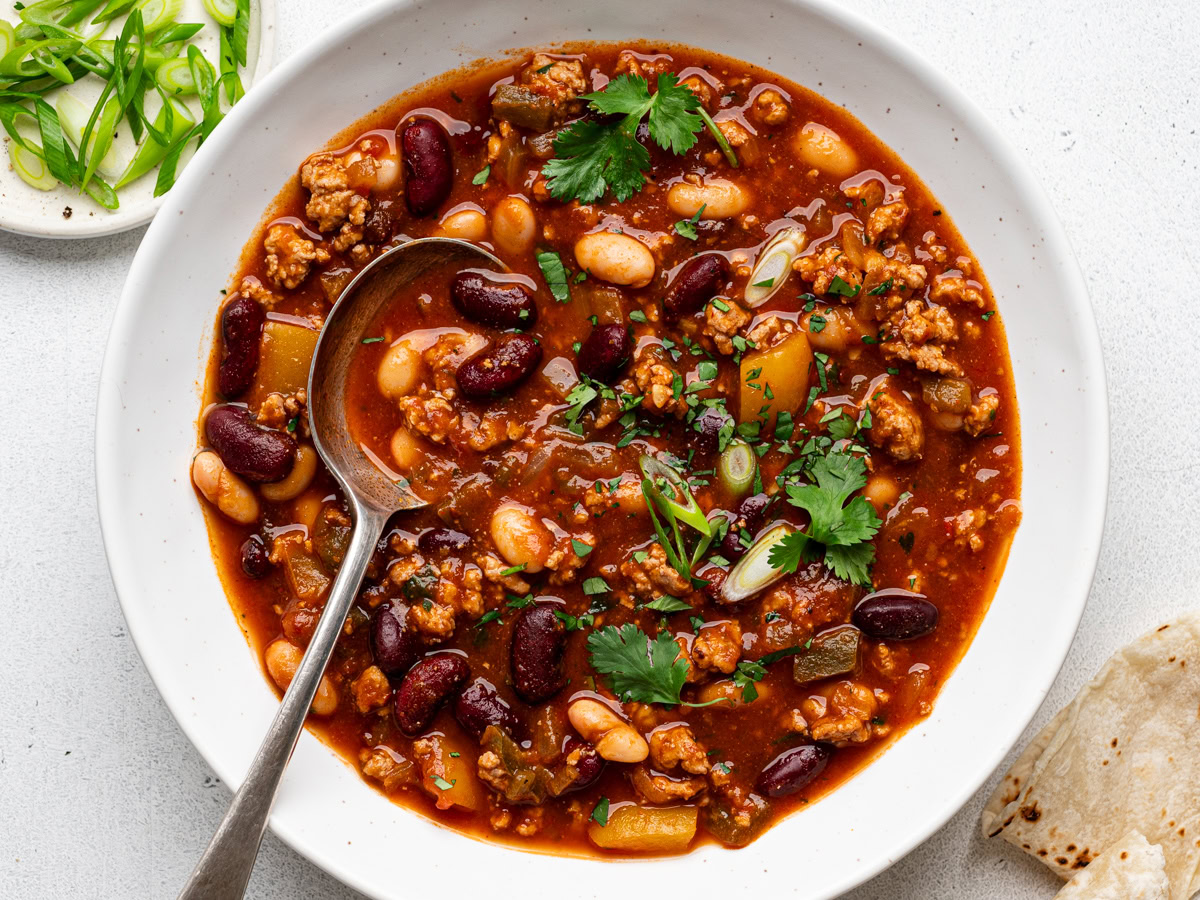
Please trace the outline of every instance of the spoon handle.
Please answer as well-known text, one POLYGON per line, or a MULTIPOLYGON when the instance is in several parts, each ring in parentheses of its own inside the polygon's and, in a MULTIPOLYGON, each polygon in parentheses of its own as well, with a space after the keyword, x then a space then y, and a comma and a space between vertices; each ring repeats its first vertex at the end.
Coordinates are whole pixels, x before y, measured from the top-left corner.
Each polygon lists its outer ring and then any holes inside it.
POLYGON ((179 896, 179 900, 238 900, 244 895, 283 773, 295 746, 323 674, 358 590, 378 539, 388 519, 388 514, 351 500, 355 529, 311 642, 254 759, 225 816, 179 896))

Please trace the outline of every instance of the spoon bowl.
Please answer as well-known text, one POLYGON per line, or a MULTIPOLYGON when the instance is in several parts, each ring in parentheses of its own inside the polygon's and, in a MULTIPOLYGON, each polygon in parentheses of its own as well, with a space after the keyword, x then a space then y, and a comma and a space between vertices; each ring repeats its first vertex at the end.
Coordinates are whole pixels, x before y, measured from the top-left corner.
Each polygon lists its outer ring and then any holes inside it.
POLYGON ((403 243, 380 255, 347 285, 324 323, 315 351, 308 384, 308 409, 314 447, 344 491, 354 525, 353 534, 322 611, 319 624, 246 777, 213 838, 179 896, 181 900, 236 900, 244 895, 279 784, 376 545, 392 513, 421 508, 427 504, 410 490, 405 479, 392 479, 352 438, 344 412, 349 368, 367 330, 400 289, 436 267, 484 263, 505 272, 507 267, 494 255, 468 242, 446 238, 422 238, 403 243))

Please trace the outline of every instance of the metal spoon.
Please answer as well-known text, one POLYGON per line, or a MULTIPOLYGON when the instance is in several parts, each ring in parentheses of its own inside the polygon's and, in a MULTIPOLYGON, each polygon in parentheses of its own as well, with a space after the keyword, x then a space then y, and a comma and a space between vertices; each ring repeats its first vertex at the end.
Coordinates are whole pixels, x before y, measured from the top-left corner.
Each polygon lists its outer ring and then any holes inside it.
POLYGON ((352 440, 345 417, 345 392, 349 364, 377 313, 394 298, 398 290, 433 267, 458 263, 487 264, 503 271, 507 268, 497 257, 467 242, 445 238, 423 238, 404 243, 380 255, 348 284, 327 319, 317 343, 308 386, 308 405, 314 447, 343 490, 355 525, 352 537, 310 644, 255 757, 224 818, 179 896, 180 900, 236 900, 244 895, 282 776, 379 537, 393 512, 422 508, 427 503, 384 474, 352 440))

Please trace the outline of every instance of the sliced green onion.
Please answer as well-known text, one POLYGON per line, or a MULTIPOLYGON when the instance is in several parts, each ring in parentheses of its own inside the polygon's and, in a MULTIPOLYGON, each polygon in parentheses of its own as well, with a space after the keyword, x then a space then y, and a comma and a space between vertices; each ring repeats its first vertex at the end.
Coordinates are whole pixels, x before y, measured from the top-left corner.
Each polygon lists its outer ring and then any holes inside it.
POLYGON ((788 524, 780 524, 761 536, 731 570, 721 585, 718 595, 719 601, 730 604, 738 603, 757 593, 784 576, 784 572, 772 566, 769 560, 771 548, 796 530, 788 524))
POLYGON ((220 82, 224 84, 227 101, 232 105, 237 103, 244 95, 245 91, 237 70, 237 65, 230 42, 231 29, 221 28, 219 38, 219 66, 221 75, 220 82))
POLYGON ((237 15, 233 30, 232 44, 235 58, 239 66, 246 66, 247 62, 248 42, 250 23, 250 0, 236 0, 237 10, 237 15))
POLYGON ((39 98, 33 102, 41 136, 43 157, 51 173, 62 182, 73 183, 73 167, 70 162, 71 156, 56 111, 44 100, 39 98))
MULTIPOLYGON (((104 105, 90 142, 87 155, 88 160, 81 182, 81 187, 86 188, 98 166, 113 146, 115 128, 122 112, 118 98, 111 96, 104 105)), ((84 154, 81 148, 80 153, 82 159, 84 154)))
POLYGON ((156 48, 163 47, 168 44, 179 43, 189 40, 205 27, 202 23, 181 23, 173 25, 157 34, 151 46, 156 48))
POLYGON ((85 178, 88 169, 109 178, 119 177, 126 169, 132 152, 130 144, 125 140, 114 142, 112 136, 116 126, 116 116, 119 112, 119 101, 111 94, 105 99, 87 140, 87 148, 83 149, 83 139, 94 110, 89 110, 87 106, 68 91, 61 91, 56 98, 56 108, 64 133, 79 151, 80 157, 87 160, 84 176, 79 179, 86 185, 85 178), (106 116, 112 123, 111 127, 103 128, 106 116), (100 140, 106 132, 108 136, 107 141, 100 140), (108 145, 101 151, 101 143, 108 145))
POLYGON ((44 47, 34 50, 30 58, 39 65, 48 75, 65 84, 73 84, 75 79, 63 61, 51 53, 44 47))
POLYGON ((93 24, 97 24, 108 21, 128 11, 134 4, 137 0, 109 0, 105 7, 93 20, 93 24))
MULTIPOLYGON (((144 67, 147 71, 154 72, 165 63, 173 59, 177 59, 181 45, 177 41, 159 46, 150 45, 144 48, 144 67)), ((78 60, 85 56, 84 52, 90 48, 93 56, 99 56, 108 68, 106 72, 96 72, 105 78, 110 77, 114 58, 115 42, 110 40, 103 40, 92 42, 75 56, 78 60)))
POLYGON ((180 140, 175 143, 164 158, 160 167, 154 193, 155 197, 165 194, 174 184, 178 165, 189 140, 201 134, 202 126, 198 124, 185 134, 180 140))
POLYGON ((722 483, 734 498, 740 498, 749 492, 753 484, 757 468, 757 456, 746 441, 737 438, 729 444, 720 456, 718 466, 718 475, 722 483))
POLYGON ((639 465, 644 476, 651 481, 653 491, 669 509, 672 516, 688 525, 702 534, 710 534, 711 527, 683 478, 674 469, 652 456, 645 454, 640 457, 639 465), (660 481, 665 481, 671 490, 671 496, 665 496, 660 485, 660 481))
POLYGON ((786 227, 775 234, 759 254, 751 273, 744 294, 746 305, 753 308, 762 304, 782 288, 792 270, 792 264, 805 247, 805 232, 797 227, 786 227))
POLYGON ((237 5, 236 0, 202 0, 204 8, 214 20, 223 26, 230 27, 234 25, 237 14, 237 5))
POLYGON ((137 7, 143 16, 143 27, 146 34, 154 33, 172 25, 182 10, 182 0, 140 0, 137 7))
POLYGON ((15 48, 17 41, 13 25, 9 22, 5 20, 0 20, 0 58, 4 57, 15 48))
POLYGON ((58 25, 64 28, 68 28, 80 23, 103 4, 105 0, 73 0, 69 5, 68 12, 59 20, 58 25))
POLYGON ((142 142, 125 172, 115 184, 114 189, 119 189, 143 176, 164 160, 168 153, 195 126, 194 118, 183 103, 172 98, 163 106, 155 120, 155 128, 161 131, 169 128, 167 145, 160 145, 150 137, 142 142))
POLYGON ((177 57, 165 61, 158 67, 155 73, 155 81, 160 85, 171 95, 189 95, 197 93, 196 83, 193 77, 188 59, 184 57, 177 57))
POLYGON ((14 141, 9 141, 9 154, 11 163, 14 170, 23 181, 35 189, 42 191, 51 191, 61 182, 52 175, 43 159, 14 141))

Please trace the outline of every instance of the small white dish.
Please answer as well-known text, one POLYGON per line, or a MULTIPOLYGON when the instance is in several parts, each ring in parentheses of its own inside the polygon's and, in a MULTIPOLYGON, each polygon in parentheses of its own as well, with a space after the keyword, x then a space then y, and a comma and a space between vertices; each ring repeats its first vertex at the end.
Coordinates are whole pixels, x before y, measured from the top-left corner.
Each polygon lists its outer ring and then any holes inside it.
POLYGON ((904 158, 942 201, 984 267, 1006 324, 1023 424, 1024 513, 995 602, 930 715, 844 786, 737 852, 706 845, 686 856, 623 864, 521 852, 464 837, 386 800, 311 734, 301 737, 272 818, 272 829, 292 847, 346 883, 375 898, 490 895, 506 883, 528 898, 659 895, 699 882, 705 895, 833 897, 895 862, 949 819, 992 772, 1040 706, 1069 648, 1087 597, 1099 549, 1108 481, 1108 411, 1099 341, 1085 287, 1058 220, 1028 169, 975 106, 934 69, 882 28, 823 0, 692 0, 653 5, 639 0, 611 0, 601 9, 589 0, 446 0, 424 4, 394 0, 355 14, 282 64, 232 113, 186 171, 143 240, 116 313, 99 389, 96 454, 99 510, 111 571, 132 634, 150 673, 182 728, 226 785, 239 785, 277 704, 235 621, 216 576, 204 524, 188 475, 203 377, 221 290, 264 209, 307 154, 400 90, 476 58, 568 39, 618 40, 642 37, 705 46, 774 69, 844 105, 904 158))
MULTIPOLYGON (((0 130, 0 230, 38 237, 71 239, 115 234, 143 225, 151 219, 162 205, 164 197, 154 197, 155 177, 153 171, 119 191, 119 209, 112 211, 105 209, 86 195, 64 185, 47 192, 34 189, 23 181, 11 167, 8 154, 8 137, 0 130)), ((251 26, 248 39, 247 65, 239 71, 247 92, 270 70, 274 48, 275 0, 254 0, 251 4, 251 26)), ((216 24, 204 9, 201 0, 184 0, 177 22, 198 22, 206 25, 193 42, 216 67, 219 37, 216 24)), ((99 97, 103 84, 94 76, 88 76, 67 89, 90 108, 99 97)), ((19 21, 11 3, 7 0, 0 8, 0 17, 15 22, 19 21)), ((195 115, 199 110, 198 99, 191 97, 184 100, 195 115)), ((56 91, 47 96, 52 104, 56 91)), ((186 154, 180 166, 189 162, 186 154)))

